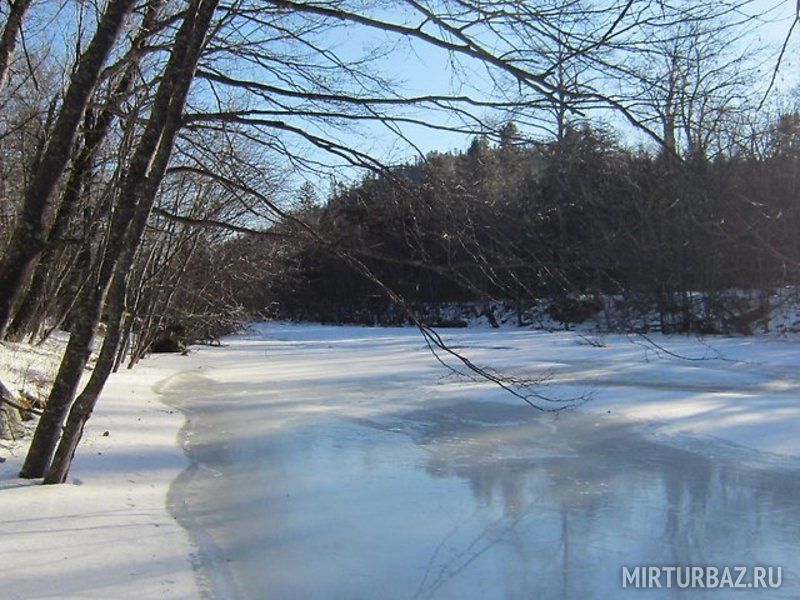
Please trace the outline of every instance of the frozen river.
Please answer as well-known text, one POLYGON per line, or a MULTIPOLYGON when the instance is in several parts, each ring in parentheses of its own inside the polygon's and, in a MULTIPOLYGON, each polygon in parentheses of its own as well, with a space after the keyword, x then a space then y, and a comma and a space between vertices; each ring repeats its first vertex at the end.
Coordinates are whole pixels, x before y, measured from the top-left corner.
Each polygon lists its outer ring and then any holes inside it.
MULTIPOLYGON (((622 598, 641 594, 621 586, 621 567, 643 565, 770 565, 784 568, 781 589, 735 593, 735 597, 796 598, 800 589, 800 477, 794 463, 784 463, 741 448, 708 440, 684 445, 657 443, 636 424, 599 412, 571 411, 555 415, 539 413, 509 397, 501 400, 446 377, 425 352, 420 339, 409 330, 305 329, 284 327, 261 339, 240 339, 202 365, 161 383, 159 391, 188 414, 183 442, 194 465, 172 487, 173 512, 194 534, 200 549, 200 566, 211 596, 227 598, 330 599, 455 598, 622 598)), ((700 592, 674 589, 640 592, 645 597, 705 597, 700 592)), ((707 597, 728 597, 732 592, 717 590, 707 597)), ((485 347, 496 355, 510 346, 485 347)))

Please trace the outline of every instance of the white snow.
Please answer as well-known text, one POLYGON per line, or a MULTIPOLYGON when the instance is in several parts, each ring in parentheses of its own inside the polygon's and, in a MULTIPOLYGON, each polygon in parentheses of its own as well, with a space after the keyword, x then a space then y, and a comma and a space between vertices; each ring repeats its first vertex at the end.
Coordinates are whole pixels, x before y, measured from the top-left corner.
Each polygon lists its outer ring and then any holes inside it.
MULTIPOLYGON (((459 344, 484 346, 479 350, 464 351, 479 364, 487 363, 501 369, 511 367, 511 373, 550 377, 542 392, 557 399, 584 395, 590 398, 579 409, 645 422, 652 434, 663 436, 682 434, 710 437, 761 452, 800 458, 800 344, 797 339, 669 336, 605 335, 598 339, 605 347, 593 347, 580 334, 571 332, 556 333, 493 331, 484 333, 474 342, 459 337, 459 344), (502 352, 490 348, 504 345, 510 348, 502 352)), ((506 402, 517 400, 483 382, 477 386, 483 399, 491 398, 506 402)))
MULTIPOLYGON (((24 443, 0 451, 8 461, 0 465, 0 549, 4 558, 0 581, 3 598, 194 598, 203 592, 193 573, 193 549, 189 536, 170 515, 167 506, 170 485, 189 464, 175 440, 184 421, 181 414, 161 403, 158 391, 174 394, 182 377, 208 376, 208 386, 217 386, 233 407, 252 389, 275 384, 288 392, 323 377, 348 386, 348 417, 367 417, 385 409, 358 392, 377 382, 392 389, 392 397, 412 396, 442 406, 455 399, 517 404, 521 401, 490 383, 449 376, 430 356, 420 335, 412 328, 382 329, 310 325, 260 324, 244 334, 225 339, 226 348, 200 348, 187 357, 173 356, 151 357, 132 370, 112 376, 86 432, 66 486, 42 486, 15 478, 24 455, 24 443)), ((786 339, 651 337, 660 348, 638 336, 613 335, 593 336, 599 348, 577 333, 502 329, 442 331, 445 339, 475 362, 526 377, 550 377, 543 393, 556 398, 589 397, 578 409, 604 418, 640 420, 643 431, 675 444, 711 438, 769 454, 777 461, 800 458, 800 375, 800 344, 786 339)), ((342 407, 321 397, 282 415, 280 407, 271 425, 277 428, 300 414, 321 415, 340 412, 342 407)), ((0 372, 19 381, 24 348, 5 346, 0 355, 0 372)))
POLYGON ((57 332, 38 345, 4 342, 0 343, 0 378, 8 386, 14 388, 14 392, 23 389, 36 396, 46 398, 51 384, 57 371, 61 355, 68 339, 68 335, 62 332, 57 332))
MULTIPOLYGON (((167 496, 171 483, 189 463, 176 443, 177 434, 184 421, 180 413, 163 405, 151 387, 181 366, 174 356, 147 360, 139 369, 113 375, 89 424, 72 469, 69 483, 62 486, 44 486, 16 478, 24 457, 25 443, 13 445, 1 453, 7 460, 0 468, 0 545, 4 566, 0 579, 2 598, 197 598, 199 593, 192 566, 192 546, 187 532, 172 518, 167 509, 167 496)), ((35 351, 37 369, 52 376, 53 353, 35 351)), ((18 366, 26 366, 23 359, 31 354, 18 345, 13 347, 18 366)), ((20 370, 6 361, 5 376, 19 374, 20 370)))
MULTIPOLYGON (((518 376, 547 379, 546 386, 535 389, 548 397, 561 400, 588 398, 577 409, 642 421, 652 434, 706 436, 766 453, 800 458, 800 343, 796 338, 663 336, 613 335, 591 336, 601 347, 596 347, 580 332, 547 332, 516 329, 485 330, 457 329, 439 331, 449 344, 477 364, 518 376)), ((216 369, 215 375, 231 385, 290 380, 300 381, 309 375, 346 377, 357 383, 358 377, 393 379, 417 378, 418 388, 408 393, 442 399, 448 397, 518 404, 522 401, 489 382, 450 377, 430 355, 415 328, 338 327, 314 325, 259 324, 247 334, 230 338, 230 348, 208 352, 205 364, 216 369), (324 353, 318 362, 302 351, 309 344, 317 344, 324 353), (256 368, 246 366, 254 353, 259 357, 256 368)), ((464 370, 455 360, 448 362, 464 370)))

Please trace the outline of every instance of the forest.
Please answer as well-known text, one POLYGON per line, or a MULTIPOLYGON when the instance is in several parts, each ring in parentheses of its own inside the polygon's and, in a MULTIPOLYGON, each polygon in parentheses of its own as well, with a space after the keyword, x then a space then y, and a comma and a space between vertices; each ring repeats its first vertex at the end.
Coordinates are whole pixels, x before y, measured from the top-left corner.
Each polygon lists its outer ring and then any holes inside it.
MULTIPOLYGON (((500 301, 516 310, 518 325, 531 324, 523 315, 544 299, 552 316, 565 323, 578 322, 603 309, 607 299, 614 299, 615 329, 648 328, 647 314, 656 311, 658 329, 664 332, 747 333, 774 307, 776 291, 798 284, 798 186, 800 182, 800 114, 783 114, 763 132, 757 153, 734 147, 731 152, 698 153, 679 161, 674 155, 624 148, 611 132, 586 125, 567 127, 559 140, 537 144, 522 143, 513 123, 501 128, 497 145, 478 137, 464 153, 437 153, 335 191, 323 206, 308 205, 295 215, 359 259, 423 314, 435 319, 436 305, 468 302, 483 310, 500 301)), ((402 323, 407 319, 368 278, 330 254, 315 239, 299 245, 289 236, 268 242, 276 257, 259 289, 268 291, 261 303, 286 318, 327 322, 402 323)), ((779 301, 788 301, 795 296, 790 289, 779 301)))
MULTIPOLYGON (((658 312, 661 331, 749 333, 776 293, 797 284, 800 123, 796 91, 783 82, 797 19, 791 2, 654 0, 550 1, 401 0, 387 3, 344 0, 110 0, 99 2, 13 0, 2 5, 0 45, 0 335, 6 341, 40 343, 59 330, 70 332, 69 342, 40 418, 21 476, 63 483, 84 428, 111 372, 135 363, 157 346, 214 342, 252 320, 268 317, 341 322, 430 325, 445 324, 427 314, 446 303, 473 302, 489 315, 495 302, 514 307, 519 325, 529 324, 528 310, 544 300, 554 318, 569 324, 604 308, 612 297, 635 313, 658 312), (439 54, 447 89, 411 90, 395 65, 425 52, 439 54), (412 138, 419 130, 459 136, 465 149, 422 151, 412 138), (372 138, 390 138, 406 150, 400 160, 369 147, 372 138), (747 36, 767 25, 786 38, 770 45, 747 36)), ((634 316, 618 327, 641 327, 634 316)))

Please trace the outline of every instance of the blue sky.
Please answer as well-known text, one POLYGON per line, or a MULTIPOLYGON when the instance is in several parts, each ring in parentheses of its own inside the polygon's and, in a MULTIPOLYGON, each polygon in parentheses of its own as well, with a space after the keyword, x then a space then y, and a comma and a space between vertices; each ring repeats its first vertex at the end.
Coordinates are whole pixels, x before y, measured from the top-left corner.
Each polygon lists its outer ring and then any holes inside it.
MULTIPOLYGON (((742 40, 743 44, 752 42, 768 45, 772 50, 765 55, 766 61, 761 70, 764 78, 760 85, 766 86, 777 59, 777 51, 783 42, 798 8, 799 0, 755 0, 752 5, 753 12, 769 11, 771 21, 751 31, 751 38, 742 40)), ((448 69, 441 52, 433 48, 416 45, 415 49, 419 57, 419 62, 406 61, 407 68, 398 70, 402 77, 408 81, 410 89, 416 93, 429 93, 433 91, 446 91, 449 82, 448 69)), ((425 152, 437 150, 463 149, 468 143, 468 139, 461 135, 435 131, 422 127, 410 127, 406 130, 412 135, 414 143, 425 152)), ((783 61, 776 83, 776 92, 792 92, 800 83, 800 66, 797 58, 800 53, 800 26, 794 32, 783 61)), ((413 149, 406 149, 407 156, 412 157, 415 153, 413 149)))

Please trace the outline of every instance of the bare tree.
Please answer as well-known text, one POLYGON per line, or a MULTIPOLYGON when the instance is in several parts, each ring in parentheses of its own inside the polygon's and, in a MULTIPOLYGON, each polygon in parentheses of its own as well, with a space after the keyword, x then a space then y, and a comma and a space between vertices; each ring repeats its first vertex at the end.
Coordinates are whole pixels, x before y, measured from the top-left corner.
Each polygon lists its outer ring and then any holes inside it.
POLYGON ((14 302, 32 265, 45 245, 48 227, 47 219, 54 191, 70 159, 73 142, 107 59, 115 44, 125 19, 135 4, 135 0, 110 0, 99 22, 93 38, 79 60, 50 134, 48 142, 24 195, 22 211, 12 235, 0 268, 0 338, 5 335, 14 302))
POLYGON ((9 72, 24 19, 33 0, 12 0, 9 4, 5 24, 0 35, 0 90, 2 90, 8 80, 9 72))
POLYGON ((170 159, 197 64, 211 27, 218 0, 192 0, 185 11, 169 60, 163 72, 146 127, 127 168, 111 227, 111 233, 100 268, 97 285, 87 295, 81 307, 81 320, 71 337, 44 414, 38 426, 22 472, 24 477, 39 477, 47 470, 45 483, 62 483, 65 479, 85 423, 91 414, 100 391, 113 367, 119 341, 127 278, 141 240, 154 201, 170 159), (109 326, 95 367, 87 387, 70 410, 80 377, 91 350, 92 336, 110 288, 111 294, 109 326), (69 417, 52 465, 49 461, 58 443, 61 426, 69 411, 69 417))

